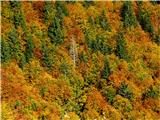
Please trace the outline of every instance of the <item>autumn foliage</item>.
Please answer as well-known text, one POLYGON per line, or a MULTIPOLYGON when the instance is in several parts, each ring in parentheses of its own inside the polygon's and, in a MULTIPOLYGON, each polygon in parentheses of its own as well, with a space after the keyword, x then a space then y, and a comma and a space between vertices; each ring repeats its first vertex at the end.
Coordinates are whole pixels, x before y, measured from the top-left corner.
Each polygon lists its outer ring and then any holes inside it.
POLYGON ((1 94, 2 120, 158 120, 160 117, 160 68, 160 54, 159 17, 160 5, 158 1, 77 1, 2 1, 1 6, 1 94))

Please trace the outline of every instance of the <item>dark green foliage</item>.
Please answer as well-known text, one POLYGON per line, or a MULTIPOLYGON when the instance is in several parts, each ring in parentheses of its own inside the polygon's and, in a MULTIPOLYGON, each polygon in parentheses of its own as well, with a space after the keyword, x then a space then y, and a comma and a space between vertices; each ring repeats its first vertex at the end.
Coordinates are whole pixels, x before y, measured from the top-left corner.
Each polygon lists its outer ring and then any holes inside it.
POLYGON ((63 62, 60 66, 60 71, 65 75, 69 74, 69 69, 70 69, 69 65, 65 62, 63 62))
POLYGON ((90 6, 94 6, 95 4, 95 2, 93 1, 83 1, 83 3, 82 3, 84 7, 88 8, 90 6))
POLYGON ((94 25, 95 23, 95 21, 93 17, 91 16, 89 16, 88 21, 91 25, 94 25))
POLYGON ((41 87, 39 92, 40 92, 41 97, 44 97, 45 93, 47 90, 47 88, 45 87, 41 87))
POLYGON ((16 108, 22 105, 21 101, 16 100, 18 101, 15 102, 15 106, 14 107, 16 108))
POLYGON ((52 1, 45 1, 44 12, 44 19, 45 23, 47 23, 53 20, 55 15, 55 11, 51 2, 52 1))
POLYGON ((99 50, 100 51, 104 54, 106 54, 110 52, 110 50, 108 46, 105 42, 105 38, 102 36, 97 36, 96 39, 91 40, 90 41, 88 37, 85 38, 88 40, 88 48, 89 46, 92 50, 97 51, 99 50))
POLYGON ((34 50, 35 46, 33 40, 32 41, 32 37, 33 36, 29 35, 27 37, 26 47, 25 54, 26 58, 26 62, 29 62, 30 59, 34 57, 34 50))
POLYGON ((23 69, 24 65, 27 63, 26 58, 26 57, 22 52, 21 58, 20 56, 19 67, 23 69))
POLYGON ((31 108, 33 111, 37 111, 38 108, 36 103, 34 101, 33 103, 32 101, 31 108))
POLYGON ((110 70, 108 58, 105 58, 103 71, 102 72, 102 77, 103 79, 107 79, 109 76, 111 72, 110 70))
POLYGON ((110 85, 111 86, 108 86, 102 89, 104 90, 102 91, 104 95, 109 103, 112 103, 116 95, 116 89, 114 87, 110 85))
POLYGON ((10 48, 8 44, 5 42, 3 38, 1 40, 1 61, 2 63, 7 62, 10 60, 11 56, 10 52, 10 48))
POLYGON ((160 98, 160 91, 159 86, 151 86, 149 89, 144 95, 145 98, 149 98, 150 97, 156 99, 160 98))
POLYGON ((55 5, 57 13, 56 12, 56 17, 57 17, 61 20, 63 20, 63 17, 68 15, 68 11, 65 5, 65 2, 60 1, 56 1, 55 5))
POLYGON ((160 45, 160 35, 154 33, 153 37, 153 41, 159 45, 160 45))
POLYGON ((126 47, 126 42, 122 33, 121 32, 118 36, 117 47, 116 53, 119 58, 122 59, 126 60, 127 62, 129 59, 129 58, 127 54, 126 47))
POLYGON ((88 57, 86 53, 83 51, 80 55, 80 60, 86 63, 88 61, 88 57))
POLYGON ((135 16, 134 13, 132 3, 131 1, 125 1, 122 8, 121 13, 122 19, 124 23, 124 27, 126 27, 124 28, 134 26, 134 27, 137 25, 137 21, 135 16))
POLYGON ((41 49, 42 53, 43 57, 42 55, 42 60, 45 66, 49 68, 50 69, 52 68, 52 64, 54 63, 53 55, 54 57, 54 49, 52 48, 47 47, 46 43, 44 42, 46 41, 42 41, 41 49))
POLYGON ((152 38, 152 39, 155 43, 160 44, 160 36, 154 32, 153 26, 151 22, 150 15, 150 14, 147 10, 143 10, 140 6, 139 8, 138 15, 138 19, 141 26, 144 31, 149 33, 152 38))
POLYGON ((48 35, 51 39, 51 42, 56 45, 62 44, 64 40, 64 34, 61 27, 60 23, 60 19, 56 17, 55 16, 53 23, 49 26, 48 31, 48 35))
POLYGON ((12 58, 18 59, 18 57, 20 53, 20 44, 18 38, 17 32, 16 29, 13 28, 9 33, 8 35, 9 41, 8 40, 9 44, 10 50, 12 58))
POLYGON ((20 13, 21 11, 20 15, 20 19, 19 17, 21 24, 21 26, 24 32, 27 34, 27 27, 25 17, 21 9, 20 13))
POLYGON ((140 6, 139 8, 138 15, 138 20, 140 24, 141 25, 143 30, 150 33, 152 35, 154 31, 153 32, 153 27, 151 23, 150 16, 150 15, 147 11, 143 10, 140 6))
POLYGON ((107 31, 111 31, 111 28, 109 24, 108 20, 106 16, 106 12, 107 11, 103 10, 102 14, 94 19, 92 16, 89 16, 88 21, 91 25, 95 26, 96 24, 99 25, 100 25, 100 27, 107 31))
POLYGON ((129 87, 125 82, 122 82, 118 91, 118 94, 122 96, 131 100, 133 99, 133 93, 131 89, 129 87))
POLYGON ((102 13, 100 17, 99 15, 99 23, 102 28, 107 31, 111 31, 110 24, 109 26, 108 20, 106 16, 106 11, 104 9, 102 13))
POLYGON ((138 1, 136 2, 138 6, 139 7, 144 3, 142 1, 138 1))
POLYGON ((15 8, 16 6, 17 8, 21 6, 20 2, 16 1, 10 1, 10 3, 11 7, 15 8))
POLYGON ((14 12, 14 24, 16 29, 19 27, 17 26, 21 26, 24 32, 27 32, 27 28, 24 14, 23 13, 21 7, 21 2, 15 1, 10 1, 11 6, 14 12))
POLYGON ((47 116, 43 114, 39 116, 38 119, 41 120, 47 120, 47 116))
POLYGON ((153 5, 155 5, 160 3, 159 0, 154 0, 150 1, 153 5))

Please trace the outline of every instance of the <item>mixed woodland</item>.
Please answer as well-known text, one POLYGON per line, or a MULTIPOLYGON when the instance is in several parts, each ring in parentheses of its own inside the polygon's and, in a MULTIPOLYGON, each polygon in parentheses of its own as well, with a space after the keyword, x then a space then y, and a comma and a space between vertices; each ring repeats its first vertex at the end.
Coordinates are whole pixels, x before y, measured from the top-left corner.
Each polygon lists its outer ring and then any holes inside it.
POLYGON ((160 2, 156 1, 91 1, 1 1, 1 96, 2 120, 159 120, 160 118, 160 40, 160 2))

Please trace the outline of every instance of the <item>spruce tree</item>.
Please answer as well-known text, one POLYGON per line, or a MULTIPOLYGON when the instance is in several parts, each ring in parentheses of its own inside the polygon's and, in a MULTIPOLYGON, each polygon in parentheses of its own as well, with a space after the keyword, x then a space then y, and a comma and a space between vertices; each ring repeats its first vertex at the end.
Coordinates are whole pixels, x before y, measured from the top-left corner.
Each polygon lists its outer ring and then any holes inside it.
POLYGON ((8 44, 7 45, 6 41, 4 41, 3 37, 1 40, 1 61, 2 63, 7 62, 9 61, 11 57, 10 52, 10 48, 8 44))
POLYGON ((127 54, 126 47, 126 42, 124 38, 123 33, 120 33, 118 36, 117 47, 116 52, 117 56, 121 59, 123 59, 127 61, 129 60, 129 58, 127 54))
POLYGON ((135 15, 134 14, 133 7, 131 1, 125 1, 122 8, 121 13, 122 18, 124 25, 125 29, 127 27, 135 26, 134 27, 137 25, 137 21, 135 15))
POLYGON ((65 15, 66 17, 68 15, 68 11, 65 5, 65 2, 60 1, 56 1, 55 5, 56 11, 56 16, 62 21, 65 15))
POLYGON ((42 60, 44 64, 44 65, 50 69, 52 68, 52 64, 54 63, 53 55, 54 57, 54 49, 52 48, 47 47, 46 43, 47 42, 43 41, 42 40, 41 49, 43 57, 42 55, 42 60))
POLYGON ((105 58, 103 71, 102 72, 102 78, 107 79, 109 76, 111 72, 110 70, 108 58, 105 58))
POLYGON ((154 33, 153 27, 151 23, 150 14, 149 15, 148 11, 143 10, 140 6, 139 8, 138 14, 138 18, 140 25, 141 25, 143 30, 150 33, 152 35, 153 35, 153 31, 154 33))
POLYGON ((44 21, 46 24, 50 24, 51 22, 51 20, 52 22, 55 16, 55 10, 53 6, 51 1, 45 1, 44 10, 44 21))
POLYGON ((102 13, 99 17, 99 19, 100 25, 103 29, 107 31, 111 31, 110 24, 109 26, 108 20, 106 16, 106 11, 104 9, 102 13))
POLYGON ((49 26, 48 31, 48 35, 51 39, 51 43, 55 44, 56 45, 62 44, 64 40, 64 34, 61 28, 60 21, 60 19, 56 17, 55 16, 53 23, 49 26))
POLYGON ((14 28, 9 32, 8 36, 9 40, 9 45, 11 53, 12 58, 17 59, 18 59, 19 54, 20 50, 20 44, 18 39, 18 35, 16 29, 14 28))
POLYGON ((17 1, 10 1, 10 3, 11 7, 14 12, 14 23, 16 30, 20 25, 25 33, 27 32, 27 28, 24 14, 23 13, 21 6, 21 2, 17 1))
POLYGON ((34 50, 35 46, 33 40, 32 41, 32 37, 33 36, 29 35, 28 34, 26 44, 26 48, 25 52, 26 62, 29 62, 30 58, 33 58, 34 56, 34 50))

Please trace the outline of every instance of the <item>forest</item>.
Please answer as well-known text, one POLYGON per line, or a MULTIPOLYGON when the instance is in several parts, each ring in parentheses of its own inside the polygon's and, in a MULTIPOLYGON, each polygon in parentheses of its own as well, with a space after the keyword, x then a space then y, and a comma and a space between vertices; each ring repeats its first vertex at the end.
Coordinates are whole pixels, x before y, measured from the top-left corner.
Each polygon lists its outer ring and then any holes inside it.
POLYGON ((159 120, 160 118, 160 27, 160 1, 91 1, 85 0, 81 1, 71 0, 65 1, 9 1, 1 0, 1 7, 1 82, 1 119, 4 120, 159 120))

